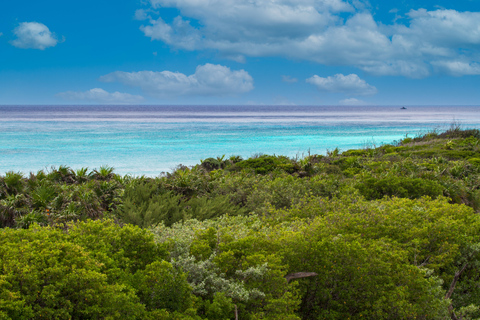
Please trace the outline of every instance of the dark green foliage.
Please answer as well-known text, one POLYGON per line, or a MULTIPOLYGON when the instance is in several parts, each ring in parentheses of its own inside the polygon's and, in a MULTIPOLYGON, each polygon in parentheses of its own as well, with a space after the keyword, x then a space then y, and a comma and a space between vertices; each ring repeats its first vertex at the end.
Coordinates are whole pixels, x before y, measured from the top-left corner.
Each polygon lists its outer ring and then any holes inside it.
POLYGON ((207 158, 201 162, 201 166, 207 170, 210 171, 222 168, 223 165, 222 162, 217 159, 213 158, 207 158))
POLYGON ((48 184, 44 184, 46 185, 39 185, 33 190, 31 194, 32 200, 32 204, 35 209, 46 209, 49 204, 55 197, 57 192, 53 186, 48 184))
POLYGON ((232 203, 228 196, 219 196, 212 198, 203 197, 199 198, 194 198, 184 201, 180 195, 175 195, 169 191, 166 194, 154 195, 150 198, 143 201, 135 200, 131 198, 125 198, 123 206, 119 214, 120 218, 125 222, 134 224, 143 227, 155 226, 160 223, 170 226, 174 223, 187 218, 194 218, 200 220, 215 218, 225 214, 234 215, 245 214, 246 210, 239 207, 232 203))
POLYGON ((428 196, 435 198, 440 195, 442 195, 443 188, 438 182, 417 178, 390 176, 379 179, 372 177, 363 179, 355 186, 367 200, 381 199, 385 196, 391 196, 414 199, 424 196, 428 196))
POLYGON ((127 223, 131 223, 143 227, 151 226, 163 222, 168 225, 180 220, 182 216, 181 196, 165 190, 155 180, 142 179, 131 182, 126 188, 124 193, 122 206, 118 211, 121 219, 127 223))
POLYGON ((75 172, 67 166, 61 166, 57 169, 53 168, 50 172, 39 171, 35 176, 32 172, 28 178, 24 178, 22 174, 11 172, 0 178, 0 227, 27 227, 34 222, 44 225, 64 224, 69 221, 101 218, 107 213, 115 210, 120 201, 121 184, 116 180, 111 168, 103 168, 108 174, 100 179, 93 173, 87 174, 87 169, 83 168, 75 172))
POLYGON ((176 194, 172 191, 167 191, 164 185, 158 181, 141 179, 141 180, 130 183, 125 190, 122 207, 118 211, 119 216, 124 222, 134 224, 143 227, 155 226, 160 223, 170 226, 174 223, 187 218, 194 218, 200 220, 215 218, 225 214, 234 215, 246 214, 246 210, 232 203, 229 196, 220 195, 212 197, 203 196, 186 198, 182 195, 176 194))
POLYGON ((16 173, 12 171, 6 173, 2 180, 0 181, 3 188, 1 189, 4 189, 2 193, 5 197, 6 194, 14 195, 20 193, 24 190, 25 184, 23 174, 22 174, 18 172, 16 173))
POLYGON ((131 198, 125 198, 122 208, 118 216, 126 223, 129 223, 144 227, 154 226, 160 223, 170 225, 182 219, 184 211, 183 210, 184 205, 181 201, 181 196, 169 192, 164 194, 154 195, 142 201, 138 199, 134 200, 131 198))
POLYGON ((188 201, 184 203, 184 218, 191 218, 199 220, 211 219, 219 217, 226 214, 232 216, 241 215, 246 214, 246 210, 232 203, 229 196, 216 196, 218 197, 210 198, 205 197, 197 198, 193 198, 188 201))
POLYGON ((277 169, 292 173, 296 171, 295 165, 286 157, 279 157, 273 156, 263 155, 257 158, 252 158, 238 162, 236 166, 243 169, 253 169, 256 174, 266 174, 271 172, 277 169))

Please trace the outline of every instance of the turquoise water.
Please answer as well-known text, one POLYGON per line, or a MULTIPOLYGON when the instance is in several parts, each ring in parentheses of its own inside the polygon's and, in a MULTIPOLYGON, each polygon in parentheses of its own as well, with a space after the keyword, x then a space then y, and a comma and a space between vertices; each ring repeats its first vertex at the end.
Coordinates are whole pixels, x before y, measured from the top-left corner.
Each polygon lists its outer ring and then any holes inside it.
POLYGON ((337 147, 342 150, 382 144, 435 129, 447 129, 453 121, 458 122, 465 128, 480 128, 480 107, 409 107, 405 110, 395 107, 376 107, 260 106, 0 106, 0 174, 12 170, 26 173, 64 164, 76 169, 82 167, 97 168, 103 165, 113 166, 116 172, 122 174, 157 176, 163 171, 170 171, 178 165, 193 165, 208 157, 239 155, 246 157, 259 153, 295 156, 310 153, 322 154, 337 147))

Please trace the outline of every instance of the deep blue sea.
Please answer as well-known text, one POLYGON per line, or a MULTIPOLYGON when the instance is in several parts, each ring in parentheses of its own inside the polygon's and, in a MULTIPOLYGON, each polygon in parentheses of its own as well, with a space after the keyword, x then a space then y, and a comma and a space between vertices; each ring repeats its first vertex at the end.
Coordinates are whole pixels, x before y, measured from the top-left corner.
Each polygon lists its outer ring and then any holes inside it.
POLYGON ((454 122, 460 123, 463 128, 480 128, 480 107, 443 106, 439 107, 409 106, 406 110, 390 106, 346 107, 330 106, 0 106, 0 174, 10 171, 33 172, 65 164, 75 169, 82 167, 97 168, 104 164, 114 167, 116 173, 136 175, 157 176, 163 171, 170 171, 178 165, 193 165, 208 157, 239 155, 246 157, 256 154, 273 154, 294 157, 309 154, 325 154, 327 150, 359 148, 389 143, 407 136, 411 137, 434 129, 445 130, 454 122))

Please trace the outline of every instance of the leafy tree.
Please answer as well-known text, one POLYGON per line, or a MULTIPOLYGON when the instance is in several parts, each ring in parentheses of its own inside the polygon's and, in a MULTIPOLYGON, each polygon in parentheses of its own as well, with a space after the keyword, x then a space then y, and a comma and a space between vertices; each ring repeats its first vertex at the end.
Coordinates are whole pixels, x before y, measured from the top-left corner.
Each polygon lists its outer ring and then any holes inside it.
POLYGON ((144 308, 138 301, 133 290, 128 289, 120 284, 112 284, 107 281, 107 276, 101 273, 101 264, 95 260, 81 247, 68 241, 60 231, 52 229, 37 229, 19 230, 5 229, 1 231, 0 250, 0 296, 8 298, 0 303, 0 314, 6 315, 6 319, 28 318, 43 319, 112 319, 120 317, 126 319, 137 319, 141 318, 144 308))
POLYGON ((171 264, 165 261, 156 261, 146 266, 145 270, 140 270, 135 273, 132 284, 135 288, 140 299, 145 305, 147 310, 151 311, 157 309, 165 309, 171 312, 177 311, 181 313, 184 312, 193 306, 194 299, 191 293, 192 290, 187 281, 186 275, 179 270, 173 268, 171 264))

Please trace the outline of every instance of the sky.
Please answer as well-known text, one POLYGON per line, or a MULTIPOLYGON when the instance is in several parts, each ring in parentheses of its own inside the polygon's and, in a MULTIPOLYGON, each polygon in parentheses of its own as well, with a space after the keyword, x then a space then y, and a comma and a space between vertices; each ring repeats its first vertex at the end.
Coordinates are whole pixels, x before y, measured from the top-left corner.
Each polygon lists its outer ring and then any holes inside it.
POLYGON ((0 6, 0 105, 140 104, 153 105, 395 105, 480 105, 480 0, 369 0, 151 0, 93 1, 26 0, 22 1, 1 1, 0 6))

